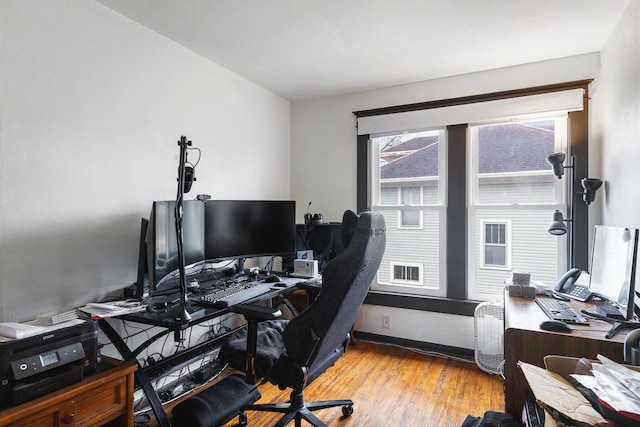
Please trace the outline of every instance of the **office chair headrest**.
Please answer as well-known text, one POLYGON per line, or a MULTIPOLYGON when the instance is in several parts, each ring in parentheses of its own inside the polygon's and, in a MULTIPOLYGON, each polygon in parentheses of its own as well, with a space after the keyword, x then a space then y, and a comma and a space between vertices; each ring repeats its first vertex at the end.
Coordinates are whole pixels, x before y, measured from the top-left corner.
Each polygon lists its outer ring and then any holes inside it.
POLYGON ((380 212, 364 211, 359 214, 359 218, 358 225, 354 229, 351 238, 355 235, 380 236, 384 235, 386 232, 384 218, 380 212))
POLYGON ((341 230, 341 236, 343 247, 346 248, 348 247, 350 243, 358 221, 359 217, 356 213, 350 210, 346 210, 343 215, 341 230))

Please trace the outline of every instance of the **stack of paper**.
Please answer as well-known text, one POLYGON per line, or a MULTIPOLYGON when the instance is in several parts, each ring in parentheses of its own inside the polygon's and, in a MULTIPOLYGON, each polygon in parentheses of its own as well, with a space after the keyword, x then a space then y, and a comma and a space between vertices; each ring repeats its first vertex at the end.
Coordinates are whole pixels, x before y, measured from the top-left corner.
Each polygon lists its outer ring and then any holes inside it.
POLYGON ((0 335, 11 338, 15 338, 18 339, 27 337, 41 333, 45 331, 45 328, 37 325, 23 323, 13 322, 4 322, 0 324, 0 335))
POLYGON ((75 319, 78 317, 77 310, 58 310, 50 312, 37 316, 37 322, 43 325, 52 325, 61 323, 75 319))
POLYGON ((521 368, 535 397, 538 404, 545 410, 545 414, 549 421, 545 420, 545 426, 567 425, 585 425, 603 427, 607 425, 607 421, 591 406, 584 396, 559 374, 524 362, 517 363, 521 368), (561 424, 553 420, 553 414, 557 414, 558 418, 562 418, 561 424))
POLYGON ((593 376, 577 375, 571 375, 574 379, 584 386, 592 390, 603 405, 629 418, 637 420, 640 424, 640 372, 635 371, 617 363, 599 354, 598 359, 602 364, 593 364, 592 370, 593 376))
POLYGON ((115 317, 121 315, 142 311, 146 309, 146 306, 137 302, 121 301, 116 301, 108 303, 89 303, 78 309, 96 318, 115 317))

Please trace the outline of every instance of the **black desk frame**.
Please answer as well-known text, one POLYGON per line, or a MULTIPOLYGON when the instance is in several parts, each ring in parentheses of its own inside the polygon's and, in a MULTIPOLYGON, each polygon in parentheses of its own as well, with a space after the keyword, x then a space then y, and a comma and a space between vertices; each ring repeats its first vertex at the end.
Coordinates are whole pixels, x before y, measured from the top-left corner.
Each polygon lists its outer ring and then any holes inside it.
MULTIPOLYGON (((218 335, 209 340, 186 349, 162 359, 152 366, 143 366, 137 361, 137 356, 155 342, 171 333, 184 330, 207 321, 222 317, 223 315, 231 313, 231 308, 220 309, 209 307, 205 308, 198 305, 197 309, 204 309, 204 314, 195 316, 187 324, 177 325, 173 315, 177 306, 160 312, 150 313, 145 312, 129 314, 117 317, 118 320, 129 321, 164 328, 159 332, 151 337, 134 349, 130 349, 117 331, 110 325, 106 319, 100 319, 98 325, 120 354, 123 360, 135 362, 139 365, 134 377, 136 386, 142 390, 148 401, 160 427, 171 427, 171 424, 160 399, 150 381, 163 372, 182 363, 196 360, 203 355, 222 345, 228 336, 238 329, 218 335)), ((279 297, 284 297, 295 290, 297 286, 291 286, 286 288, 274 290, 243 302, 244 303, 252 303, 270 300, 279 297)))

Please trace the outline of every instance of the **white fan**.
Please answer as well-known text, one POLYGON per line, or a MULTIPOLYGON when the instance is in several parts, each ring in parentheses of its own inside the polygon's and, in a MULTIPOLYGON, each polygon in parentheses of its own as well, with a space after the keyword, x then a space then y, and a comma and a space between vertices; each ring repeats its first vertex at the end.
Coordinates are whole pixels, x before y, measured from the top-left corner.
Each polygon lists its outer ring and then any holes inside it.
POLYGON ((504 333, 504 307, 502 303, 492 301, 480 303, 475 310, 474 322, 475 328, 475 360, 478 366, 484 371, 493 374, 501 374, 503 365, 504 357, 503 337, 504 333))

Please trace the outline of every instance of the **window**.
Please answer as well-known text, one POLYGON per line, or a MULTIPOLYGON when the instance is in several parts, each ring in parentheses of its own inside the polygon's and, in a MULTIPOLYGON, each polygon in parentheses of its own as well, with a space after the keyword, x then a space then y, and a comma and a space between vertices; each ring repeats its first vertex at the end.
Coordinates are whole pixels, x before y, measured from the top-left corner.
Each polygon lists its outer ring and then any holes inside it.
POLYGON ((442 177, 444 153, 440 146, 446 146, 444 129, 373 136, 370 140, 371 190, 375 210, 381 211, 385 217, 387 232, 387 247, 374 289, 392 292, 442 296, 445 292, 443 267, 446 244, 444 237, 445 212, 444 195, 445 186, 442 177))
POLYGON ((392 271, 392 277, 391 282, 399 284, 404 284, 408 285, 421 286, 422 284, 422 264, 403 264, 391 262, 390 271, 392 271))
POLYGON ((566 116, 468 126, 468 155, 469 203, 469 236, 475 236, 469 243, 468 295, 474 299, 487 300, 499 297, 503 290, 505 280, 512 271, 528 272, 534 279, 553 284, 564 257, 558 238, 549 234, 547 228, 554 210, 563 208, 561 202, 561 182, 551 172, 546 156, 566 149, 567 122, 566 116))
MULTIPOLYGON (((587 176, 588 152, 588 87, 590 80, 553 85, 354 112, 358 120, 358 208, 382 211, 387 222, 387 250, 369 299, 370 303, 467 315, 473 315, 474 301, 494 299, 502 295, 505 280, 512 271, 531 273, 533 279, 553 284, 558 275, 567 271, 568 236, 554 237, 546 232, 554 209, 566 213, 566 179, 556 179, 546 161, 547 154, 562 152, 577 157, 576 177, 587 176), (410 266, 421 266, 422 286, 401 282, 415 277, 410 266), (421 128, 434 130, 426 132, 410 132, 403 130, 421 128), (403 293, 424 298, 404 298, 403 293), (446 298, 433 299, 428 296, 441 296, 446 298), (432 137, 430 145, 424 138, 432 137)), ((585 204, 577 204, 574 219, 576 246, 576 268, 588 268, 588 212, 585 204)))
POLYGON ((508 269, 510 266, 510 240, 509 231, 510 233, 509 221, 482 221, 483 239, 483 245, 482 268, 489 268, 508 269))
MULTIPOLYGON (((421 197, 421 187, 417 186, 408 187, 404 186, 399 187, 400 197, 400 205, 405 206, 417 206, 421 205, 420 195, 421 197)), ((399 220, 399 228, 422 228, 422 215, 421 211, 403 210, 399 212, 400 217, 399 220)))

